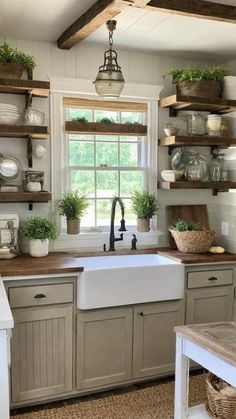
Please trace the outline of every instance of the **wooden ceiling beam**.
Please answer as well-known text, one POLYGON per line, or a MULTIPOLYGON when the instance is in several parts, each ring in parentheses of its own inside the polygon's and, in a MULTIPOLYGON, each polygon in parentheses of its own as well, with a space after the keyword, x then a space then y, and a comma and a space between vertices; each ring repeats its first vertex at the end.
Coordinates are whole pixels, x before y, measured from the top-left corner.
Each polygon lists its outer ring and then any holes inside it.
POLYGON ((68 28, 62 34, 57 41, 57 44, 60 49, 70 49, 75 45, 88 36, 101 26, 106 24, 107 21, 113 18, 122 11, 123 8, 129 6, 122 0, 99 0, 93 5, 81 16, 68 28))
MULTIPOLYGON (((236 6, 228 5, 202 0, 149 0, 144 8, 158 11, 176 14, 180 15, 189 16, 205 19, 225 22, 232 23, 236 23, 236 6)), ((137 0, 137 6, 135 4, 136 0, 134 0, 132 5, 135 7, 141 7, 138 4, 139 0, 137 0)))

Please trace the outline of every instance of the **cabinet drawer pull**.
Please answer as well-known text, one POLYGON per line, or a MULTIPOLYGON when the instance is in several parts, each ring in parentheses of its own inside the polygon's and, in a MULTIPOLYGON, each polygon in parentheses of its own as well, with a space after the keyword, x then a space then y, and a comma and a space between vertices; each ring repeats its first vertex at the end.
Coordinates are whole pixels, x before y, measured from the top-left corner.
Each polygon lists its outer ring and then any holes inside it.
POLYGON ((36 294, 34 297, 34 298, 39 299, 46 298, 46 295, 44 294, 36 294))
POLYGON ((144 316, 143 312, 139 312, 139 314, 138 312, 139 316, 144 316))
POLYGON ((214 277, 209 277, 208 280, 210 281, 214 281, 218 280, 218 278, 213 276, 214 277))

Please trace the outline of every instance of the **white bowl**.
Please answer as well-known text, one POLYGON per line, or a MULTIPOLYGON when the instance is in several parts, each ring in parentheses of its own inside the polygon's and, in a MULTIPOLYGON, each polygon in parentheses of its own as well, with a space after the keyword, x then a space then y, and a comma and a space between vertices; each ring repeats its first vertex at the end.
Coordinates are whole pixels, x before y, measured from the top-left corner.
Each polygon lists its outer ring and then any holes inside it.
POLYGON ((15 124, 19 119, 20 118, 20 114, 12 115, 2 115, 0 112, 0 123, 3 124, 15 124))
POLYGON ((163 180, 167 181, 172 182, 180 180, 184 173, 183 171, 171 170, 165 170, 161 171, 161 176, 163 180))
POLYGON ((163 130, 166 136, 172 136, 177 135, 177 134, 179 130, 179 128, 175 127, 167 127, 169 128, 164 128, 163 130))

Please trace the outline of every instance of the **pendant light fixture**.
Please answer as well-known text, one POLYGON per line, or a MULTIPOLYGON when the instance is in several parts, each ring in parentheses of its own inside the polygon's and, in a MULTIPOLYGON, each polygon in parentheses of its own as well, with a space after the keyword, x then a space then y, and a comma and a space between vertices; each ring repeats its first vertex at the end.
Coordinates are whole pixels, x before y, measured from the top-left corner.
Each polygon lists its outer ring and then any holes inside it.
POLYGON ((119 97, 124 86, 125 82, 121 69, 117 62, 117 54, 113 48, 113 32, 116 28, 116 20, 110 20, 106 22, 109 33, 109 50, 105 51, 104 56, 104 61, 103 65, 99 67, 98 74, 94 82, 96 91, 99 96, 111 98, 119 97))

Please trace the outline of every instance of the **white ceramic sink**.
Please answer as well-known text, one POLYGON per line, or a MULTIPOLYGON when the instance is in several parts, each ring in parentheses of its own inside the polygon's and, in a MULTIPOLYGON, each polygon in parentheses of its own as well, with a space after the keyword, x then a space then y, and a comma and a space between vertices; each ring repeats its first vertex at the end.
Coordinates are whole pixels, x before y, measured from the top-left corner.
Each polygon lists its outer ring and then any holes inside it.
POLYGON ((117 306, 147 302, 180 299, 184 297, 184 269, 183 265, 168 258, 163 257, 155 254, 140 255, 109 256, 76 258, 78 263, 85 268, 78 278, 77 307, 80 309, 88 309, 117 306))

